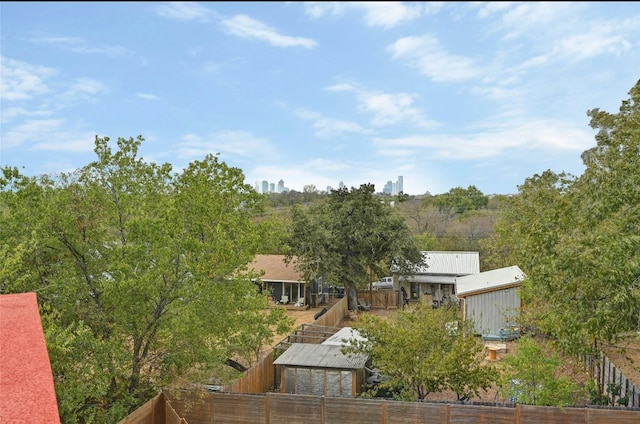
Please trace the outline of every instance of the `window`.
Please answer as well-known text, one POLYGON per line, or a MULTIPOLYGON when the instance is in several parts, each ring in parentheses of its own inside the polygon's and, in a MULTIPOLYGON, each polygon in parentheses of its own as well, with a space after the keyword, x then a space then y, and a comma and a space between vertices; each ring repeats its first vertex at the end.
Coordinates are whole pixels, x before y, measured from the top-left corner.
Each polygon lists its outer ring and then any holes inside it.
POLYGON ((417 299, 420 297, 419 294, 419 284, 415 282, 411 282, 410 285, 411 298, 413 299, 417 299))

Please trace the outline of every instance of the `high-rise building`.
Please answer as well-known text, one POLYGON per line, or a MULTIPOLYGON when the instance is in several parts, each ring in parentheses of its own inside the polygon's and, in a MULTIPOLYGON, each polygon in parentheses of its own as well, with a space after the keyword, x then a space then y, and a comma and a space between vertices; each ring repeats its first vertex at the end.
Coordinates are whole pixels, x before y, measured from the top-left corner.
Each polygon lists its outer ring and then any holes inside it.
POLYGON ((269 184, 267 180, 263 180, 262 183, 262 189, 261 193, 264 194, 268 193, 268 190, 269 184))
POLYGON ((397 190, 396 194, 403 193, 404 193, 403 186, 403 176, 398 176, 397 183, 397 190))
POLYGON ((284 186, 284 182, 281 178, 278 183, 277 189, 277 193, 283 193, 285 188, 284 186))
POLYGON ((269 186, 269 191, 270 193, 274 193, 275 191, 275 183, 270 183, 269 186))
POLYGON ((393 195, 393 185, 392 181, 388 180, 383 189, 383 194, 393 195))

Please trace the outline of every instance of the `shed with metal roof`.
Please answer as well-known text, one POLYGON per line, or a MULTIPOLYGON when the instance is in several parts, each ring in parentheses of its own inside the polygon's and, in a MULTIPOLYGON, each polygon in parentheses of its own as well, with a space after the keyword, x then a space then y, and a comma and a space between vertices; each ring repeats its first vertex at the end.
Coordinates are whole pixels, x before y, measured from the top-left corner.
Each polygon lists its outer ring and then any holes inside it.
POLYGON ((366 381, 366 371, 365 367, 369 356, 362 354, 346 354, 342 352, 342 346, 338 344, 320 344, 294 343, 274 361, 274 365, 280 368, 280 391, 283 393, 341 397, 353 397, 363 392, 366 381))
POLYGON ((527 277, 517 265, 479 273, 456 278, 456 297, 460 299, 464 318, 474 322, 477 334, 500 335, 500 330, 516 325, 516 319, 519 314, 521 306, 521 300, 518 292, 522 282, 527 277))

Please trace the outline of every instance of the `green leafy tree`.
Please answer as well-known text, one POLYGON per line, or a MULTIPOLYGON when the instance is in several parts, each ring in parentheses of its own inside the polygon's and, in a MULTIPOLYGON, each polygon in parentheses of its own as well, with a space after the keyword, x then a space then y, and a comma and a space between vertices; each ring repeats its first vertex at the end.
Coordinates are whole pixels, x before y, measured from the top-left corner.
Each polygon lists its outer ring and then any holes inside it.
POLYGON ((463 214, 467 212, 482 209, 487 207, 489 199, 476 187, 472 185, 466 189, 459 187, 452 188, 449 192, 436 196, 433 200, 433 204, 441 211, 451 214, 463 214))
POLYGON ((285 334, 290 332, 296 320, 288 316, 286 309, 282 307, 278 308, 268 308, 267 302, 267 298, 263 296, 264 302, 262 308, 249 307, 239 318, 238 330, 232 334, 228 339, 228 344, 235 351, 237 356, 243 360, 247 368, 251 367, 261 359, 266 347, 273 339, 273 334, 285 334), (270 323, 274 323, 274 329, 264 325, 265 321, 270 323))
POLYGON ((526 335, 519 340, 516 352, 506 356, 503 361, 504 366, 500 384, 501 392, 503 397, 517 403, 561 407, 574 405, 581 399, 585 398, 585 391, 568 376, 562 374, 562 363, 559 357, 550 350, 547 344, 526 335))
POLYGON ((366 340, 358 343, 353 347, 345 347, 345 352, 362 352, 368 354, 374 367, 378 369, 387 378, 376 389, 385 389, 397 392, 393 395, 398 399, 409 400, 422 399, 429 394, 449 389, 455 392, 460 401, 470 399, 491 386, 495 372, 493 365, 483 365, 483 345, 468 332, 468 324, 461 320, 458 312, 453 308, 444 308, 434 309, 429 305, 420 304, 414 307, 399 311, 395 316, 385 318, 369 314, 363 315, 359 323, 355 326, 366 340))
POLYGON ((345 287, 349 297, 349 309, 354 310, 357 304, 356 289, 367 286, 373 276, 388 275, 392 262, 403 268, 407 268, 409 263, 418 264, 422 263, 423 259, 402 217, 395 213, 393 208, 374 196, 374 185, 365 184, 350 191, 345 188, 332 191, 326 200, 312 205, 307 208, 296 206, 292 209, 292 223, 288 243, 290 248, 289 257, 297 256, 298 267, 309 282, 322 274, 326 281, 332 281, 345 287))
MULTIPOLYGON (((5 168, 0 197, 3 224, 0 229, 3 259, 12 265, 0 274, 2 292, 36 291, 40 302, 61 413, 65 422, 116 422, 155 395, 160 387, 189 385, 216 377, 227 359, 245 353, 251 343, 232 343, 241 333, 288 327, 282 313, 264 314, 265 299, 242 271, 262 246, 260 224, 253 218, 264 209, 264 199, 245 184, 242 172, 219 161, 216 156, 208 155, 203 160, 192 162, 181 174, 172 174, 170 166, 144 162, 137 154, 143 139, 117 139, 117 150, 112 152, 108 138, 95 138, 97 160, 71 174, 25 178, 5 168), (18 274, 25 277, 15 281, 10 279, 18 274)), ((269 341, 264 335, 250 347, 255 351, 257 343, 269 341)))
MULTIPOLYGON (((580 177, 548 171, 528 179, 520 186, 518 195, 509 198, 496 224, 498 242, 494 246, 509 252, 510 262, 519 264, 528 276, 523 285, 522 294, 524 308, 523 323, 553 336, 558 346, 565 352, 599 358, 605 347, 615 348, 619 340, 637 328, 640 309, 640 176, 640 80, 630 91, 628 100, 623 101, 618 113, 614 114, 595 109, 588 111, 591 127, 596 130, 596 146, 581 154, 586 169, 580 177)), ((592 399, 606 398, 605 387, 599 384, 592 399)), ((594 368, 600 366, 596 358, 592 363, 594 368)))
POLYGON ((557 338, 559 345, 568 352, 579 354, 597 354, 603 344, 615 344, 620 337, 637 328, 640 307, 640 153, 640 81, 630 92, 630 99, 623 102, 617 115, 595 109, 588 112, 592 127, 598 131, 596 135, 597 146, 583 153, 585 172, 579 177, 548 171, 528 179, 520 186, 518 195, 509 199, 496 227, 503 246, 508 246, 512 262, 520 265, 529 277, 523 287, 523 297, 529 322, 557 338))

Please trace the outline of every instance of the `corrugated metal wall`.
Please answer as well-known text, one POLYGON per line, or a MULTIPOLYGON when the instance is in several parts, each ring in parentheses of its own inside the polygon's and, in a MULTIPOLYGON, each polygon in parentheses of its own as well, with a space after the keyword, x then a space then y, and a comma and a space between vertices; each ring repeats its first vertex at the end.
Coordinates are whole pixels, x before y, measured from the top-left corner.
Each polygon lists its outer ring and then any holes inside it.
POLYGON ((506 289, 498 290, 474 295, 470 295, 465 298, 466 320, 472 320, 475 324, 477 334, 487 334, 482 332, 489 330, 489 334, 498 334, 500 329, 509 325, 515 325, 514 318, 518 315, 520 307, 520 301, 517 288, 514 287, 506 289))

